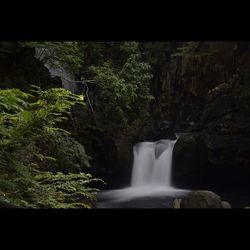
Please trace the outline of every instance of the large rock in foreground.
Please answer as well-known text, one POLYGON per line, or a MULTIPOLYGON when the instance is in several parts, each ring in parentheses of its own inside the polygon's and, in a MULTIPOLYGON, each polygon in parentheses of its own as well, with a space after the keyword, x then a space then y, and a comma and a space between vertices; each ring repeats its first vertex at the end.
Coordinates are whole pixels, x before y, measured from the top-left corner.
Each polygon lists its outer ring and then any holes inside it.
POLYGON ((181 199, 175 200, 173 206, 175 208, 231 208, 231 207, 230 203, 221 200, 220 196, 210 191, 193 191, 188 194, 185 198, 181 199))

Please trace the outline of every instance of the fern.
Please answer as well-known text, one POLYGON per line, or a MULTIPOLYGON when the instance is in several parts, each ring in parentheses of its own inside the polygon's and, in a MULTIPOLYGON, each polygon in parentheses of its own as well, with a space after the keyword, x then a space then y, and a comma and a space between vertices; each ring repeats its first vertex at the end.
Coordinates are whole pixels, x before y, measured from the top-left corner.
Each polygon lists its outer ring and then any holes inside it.
POLYGON ((89 166, 89 161, 90 157, 86 155, 84 147, 80 144, 70 137, 70 133, 59 127, 60 123, 66 119, 74 105, 84 105, 82 98, 64 89, 50 89, 44 91, 36 87, 32 89, 32 94, 25 93, 17 89, 0 90, 0 195, 0 199, 22 207, 39 208, 91 208, 93 202, 96 198, 97 189, 87 186, 94 182, 102 182, 100 179, 94 178, 89 174, 84 174, 84 167, 89 166))

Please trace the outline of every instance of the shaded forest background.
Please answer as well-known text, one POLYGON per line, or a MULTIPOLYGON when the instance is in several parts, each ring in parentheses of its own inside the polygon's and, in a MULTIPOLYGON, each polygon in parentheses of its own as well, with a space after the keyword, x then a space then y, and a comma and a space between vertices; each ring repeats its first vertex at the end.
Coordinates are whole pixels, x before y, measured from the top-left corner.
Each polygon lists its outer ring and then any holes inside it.
POLYGON ((141 140, 156 140, 175 137, 175 133, 187 133, 176 144, 174 152, 174 179, 177 186, 188 187, 211 188, 215 187, 230 188, 249 188, 250 178, 249 164, 250 94, 250 42, 134 42, 0 42, 0 167, 0 198, 3 204, 25 207, 40 208, 92 208, 98 189, 115 188, 129 185, 133 158, 132 146, 141 140), (62 88, 62 78, 51 75, 45 64, 55 68, 62 67, 75 77, 74 92, 62 88), (35 55, 38 47, 39 53, 35 55))

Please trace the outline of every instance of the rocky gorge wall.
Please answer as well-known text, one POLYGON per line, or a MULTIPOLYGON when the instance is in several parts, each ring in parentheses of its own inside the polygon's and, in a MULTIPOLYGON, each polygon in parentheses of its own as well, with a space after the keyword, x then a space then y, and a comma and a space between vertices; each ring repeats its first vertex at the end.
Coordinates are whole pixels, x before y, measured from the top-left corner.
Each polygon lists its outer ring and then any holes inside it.
POLYGON ((109 180, 116 187, 122 184, 129 184, 133 158, 132 153, 133 142, 141 141, 153 141, 165 138, 175 138, 174 133, 186 133, 176 143, 173 153, 173 180, 175 185, 179 187, 192 188, 245 189, 250 187, 250 138, 249 134, 250 122, 249 96, 250 82, 250 43, 246 42, 153 42, 144 44, 145 60, 151 64, 153 77, 151 84, 151 92, 155 98, 150 108, 151 119, 148 124, 144 124, 144 128, 139 131, 137 141, 133 141, 129 135, 122 138, 111 138, 116 152, 113 160, 106 159, 107 165, 104 172, 114 165, 110 171, 109 180))
POLYGON ((178 79, 174 81, 169 80, 169 85, 172 90, 172 96, 167 103, 169 110, 168 117, 173 117, 175 122, 175 131, 187 133, 176 142, 173 154, 173 177, 175 185, 179 187, 192 188, 213 188, 229 190, 246 189, 250 190, 250 130, 249 87, 250 83, 249 78, 249 72, 250 68, 249 59, 250 58, 249 43, 241 42, 212 42, 200 45, 204 47, 205 45, 215 50, 214 54, 196 57, 190 56, 187 58, 176 59, 183 62, 174 70, 179 73, 173 75, 170 73, 169 79, 178 79))
POLYGON ((173 121, 176 123, 194 122, 198 121, 205 104, 205 99, 208 91, 222 83, 228 82, 231 77, 239 71, 243 71, 249 64, 249 59, 245 52, 249 53, 249 44, 234 42, 190 42, 173 45, 168 51, 168 53, 163 54, 159 61, 154 63, 153 72, 154 78, 152 84, 152 92, 156 99, 153 105, 153 114, 162 120, 164 119, 173 121), (177 54, 178 48, 185 48, 185 46, 189 49, 185 52, 177 54))
MULTIPOLYGON (((174 137, 174 133, 187 133, 177 141, 173 153, 173 178, 176 186, 190 188, 208 188, 212 187, 225 188, 237 188, 250 189, 250 74, 250 42, 144 42, 142 48, 146 61, 151 64, 153 77, 150 88, 152 94, 155 98, 150 107, 150 121, 146 124, 141 124, 132 131, 138 130, 136 137, 129 134, 115 138, 96 135, 102 140, 92 150, 88 150, 88 141, 83 141, 89 154, 93 156, 93 172, 106 179, 112 188, 129 184, 133 158, 133 145, 140 140, 155 140, 174 137)), ((10 87, 17 87, 24 90, 30 86, 26 83, 36 83, 47 87, 52 86, 61 86, 61 82, 57 82, 51 78, 48 70, 40 61, 35 58, 35 51, 31 49, 21 49, 12 54, 6 54, 6 58, 0 58, 0 78, 1 88, 10 87)))
POLYGON ((52 87, 61 87, 61 81, 57 82, 56 78, 52 78, 48 69, 44 66, 42 62, 35 57, 35 49, 16 46, 16 48, 1 54, 0 59, 0 89, 11 88, 18 88, 22 90, 26 91, 30 88, 32 84, 37 85, 43 88, 52 87))

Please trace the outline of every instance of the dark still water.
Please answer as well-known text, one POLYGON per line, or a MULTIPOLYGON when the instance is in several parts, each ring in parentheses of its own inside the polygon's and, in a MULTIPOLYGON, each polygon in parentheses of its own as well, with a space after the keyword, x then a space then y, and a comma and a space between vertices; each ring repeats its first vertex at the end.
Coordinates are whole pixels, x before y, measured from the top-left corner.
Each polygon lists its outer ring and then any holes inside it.
MULTIPOLYGON (((158 187, 146 190, 130 188, 114 190, 100 192, 98 195, 98 201, 95 205, 96 208, 105 209, 112 208, 119 209, 123 208, 127 209, 146 208, 144 209, 157 208, 164 209, 173 208, 173 201, 176 199, 180 199, 185 197, 190 191, 186 190, 177 189, 171 188, 158 187)), ((223 192, 211 190, 218 194, 221 198, 221 200, 230 202, 232 208, 241 208, 250 207, 250 196, 248 193, 232 192, 223 192)))
POLYGON ((232 208, 241 208, 250 207, 250 193, 242 192, 227 192, 215 191, 221 198, 222 200, 230 202, 230 203, 232 206, 232 208))

